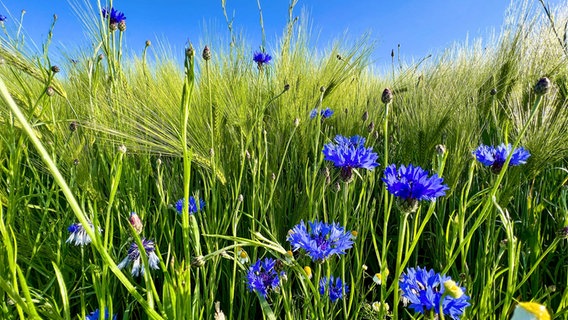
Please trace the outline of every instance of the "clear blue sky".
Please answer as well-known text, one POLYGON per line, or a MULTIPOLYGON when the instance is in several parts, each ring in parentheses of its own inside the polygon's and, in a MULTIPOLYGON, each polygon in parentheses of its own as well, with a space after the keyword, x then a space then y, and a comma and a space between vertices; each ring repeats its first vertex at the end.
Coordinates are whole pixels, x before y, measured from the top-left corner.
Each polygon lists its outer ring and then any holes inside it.
MULTIPOLYGON (((366 31, 370 31, 372 38, 378 42, 374 58, 378 64, 390 63, 390 51, 401 44, 401 57, 408 59, 412 57, 419 59, 430 53, 439 52, 456 41, 462 41, 480 36, 487 36, 492 29, 499 31, 509 4, 509 0, 439 0, 377 1, 367 0, 359 1, 331 0, 324 1, 308 0, 299 0, 295 10, 295 16, 299 16, 302 9, 307 9, 313 28, 313 35, 317 46, 324 48, 334 39, 348 32, 348 37, 354 39, 366 31)), ((185 0, 138 1, 114 0, 114 7, 126 14, 127 30, 125 37, 128 47, 132 50, 141 51, 147 38, 153 41, 157 38, 165 40, 174 48, 182 48, 189 38, 195 43, 201 40, 208 41, 202 36, 205 29, 211 37, 215 30, 227 38, 228 33, 221 6, 221 0, 185 0)), ((30 37, 39 44, 45 38, 54 12, 59 17, 54 36, 54 47, 71 48, 88 44, 82 26, 66 0, 4 0, 0 13, 9 17, 7 23, 17 20, 22 9, 26 10, 24 26, 30 37)), ((244 32, 251 46, 255 47, 261 44, 258 9, 256 0, 226 0, 229 14, 234 16, 234 28, 244 32)), ((270 43, 283 32, 288 13, 289 0, 261 0, 269 52, 275 46, 270 43)), ((553 5, 561 0, 548 1, 553 5)), ((90 0, 95 8, 96 1, 90 0)))

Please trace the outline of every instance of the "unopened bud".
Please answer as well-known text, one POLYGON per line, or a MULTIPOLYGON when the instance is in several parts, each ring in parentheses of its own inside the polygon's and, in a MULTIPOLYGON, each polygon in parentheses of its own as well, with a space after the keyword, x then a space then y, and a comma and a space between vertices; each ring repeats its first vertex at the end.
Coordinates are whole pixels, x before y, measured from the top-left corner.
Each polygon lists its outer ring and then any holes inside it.
POLYGON ((72 121, 69 125, 69 129, 71 132, 75 132, 77 130, 78 124, 76 121, 72 121))
POLYGON ((125 145, 121 145, 118 147, 118 151, 123 154, 125 154, 127 151, 127 149, 125 145))
POLYGON ((99 54, 98 57, 98 61, 102 61, 104 59, 104 55, 103 54, 99 54))
POLYGON ((372 133, 374 131, 375 127, 375 126, 374 122, 370 122, 370 123, 367 128, 369 133, 372 133))
POLYGON ((76 166, 80 164, 78 163, 80 163, 78 159, 74 159, 73 164, 76 166))
POLYGON ((336 57, 338 60, 343 60, 342 56, 339 54, 337 54, 336 57))
POLYGON ((365 111, 362 116, 362 120, 363 122, 367 121, 368 117, 369 116, 368 111, 365 111))
POLYGON ((118 28, 118 23, 110 23, 109 26, 110 31, 116 31, 118 28))
POLYGON ((391 102, 393 98, 393 94, 391 90, 389 88, 385 88, 383 92, 381 97, 381 101, 385 104, 387 104, 391 102))
POLYGON ((497 91, 494 87, 492 90, 491 88, 490 95, 494 96, 497 92, 497 91))
POLYGON ((145 45, 147 47, 151 46, 151 41, 150 40, 146 40, 145 45))
POLYGON ((129 221, 132 226, 137 233, 140 234, 142 231, 143 230, 143 226, 142 222, 140 218, 135 212, 131 212, 130 215, 129 221))
POLYGON ((126 29, 126 24, 125 20, 123 20, 119 22, 118 27, 119 31, 124 32, 126 29))
POLYGON ((187 58, 193 58, 195 53, 192 45, 190 43, 189 45, 185 50, 185 54, 187 58))
POLYGON ((290 88, 290 84, 286 83, 284 86, 283 92, 284 91, 285 92, 289 90, 290 88))
POLYGON ((205 261, 204 256, 201 255, 193 258, 192 258, 191 262, 191 266, 196 267, 203 267, 205 263, 205 261))
POLYGON ((321 93, 325 92, 326 88, 323 86, 320 87, 320 91, 321 93))
POLYGON ((303 269, 306 274, 307 279, 311 279, 312 277, 312 272, 311 267, 307 266, 306 265, 303 269))
POLYGON ((540 78, 534 88, 535 93, 538 95, 543 95, 550 91, 551 86, 551 82, 548 77, 544 77, 540 78))
POLYGON ((238 197, 238 199, 237 199, 239 202, 243 202, 244 200, 244 198, 242 194, 239 194, 238 197))
POLYGON ((297 127, 298 127, 300 123, 300 119, 299 118, 295 118, 294 122, 294 126, 297 127))
POLYGON ((209 48, 207 47, 209 46, 205 46, 202 53, 202 57, 205 61, 209 61, 211 58, 211 52, 209 48))
POLYGON ((435 146, 436 153, 441 156, 445 154, 446 153, 446 149, 445 145, 441 144, 439 144, 435 146))
POLYGON ((60 72, 60 68, 57 66, 55 65, 51 67, 51 71, 54 73, 56 73, 60 72))
POLYGON ((55 92, 54 88, 50 86, 46 88, 46 94, 51 97, 52 96, 54 96, 55 92))

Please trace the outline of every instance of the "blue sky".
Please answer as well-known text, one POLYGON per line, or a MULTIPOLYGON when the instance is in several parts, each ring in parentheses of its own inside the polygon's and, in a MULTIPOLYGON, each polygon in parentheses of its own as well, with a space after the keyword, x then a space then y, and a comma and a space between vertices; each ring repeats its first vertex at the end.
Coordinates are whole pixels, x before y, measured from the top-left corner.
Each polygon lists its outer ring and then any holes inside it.
MULTIPOLYGON (((499 31, 509 4, 509 0, 461 0, 355 1, 348 3, 344 0, 317 1, 313 0, 299 0, 294 13, 296 17, 305 9, 311 22, 314 45, 324 48, 333 40, 347 32, 348 38, 354 39, 366 31, 371 32, 371 38, 377 42, 376 50, 373 56, 377 64, 389 64, 391 51, 399 45, 402 58, 408 60, 412 58, 419 59, 431 53, 438 53, 456 41, 463 41, 469 36, 470 40, 479 36, 487 37, 493 29, 499 31)), ((189 38, 195 43, 228 34, 220 0, 185 1, 181 0, 141 1, 114 0, 114 7, 126 14, 128 24, 125 39, 130 50, 141 51, 146 40, 163 39, 174 48, 182 48, 189 38)), ((0 13, 8 16, 12 23, 17 20, 22 9, 26 10, 24 21, 25 30, 36 43, 40 44, 45 38, 54 13, 58 15, 53 43, 56 48, 63 49, 89 45, 78 18, 66 0, 4 0, 0 13)), ((229 15, 234 17, 234 28, 245 33, 251 47, 258 47, 261 43, 259 18, 257 0, 225 0, 229 15)), ((261 0, 268 50, 275 47, 272 43, 283 31, 287 20, 289 0, 261 0)), ((96 1, 90 1, 96 7, 96 1)), ((556 0, 550 4, 561 2, 556 0)))

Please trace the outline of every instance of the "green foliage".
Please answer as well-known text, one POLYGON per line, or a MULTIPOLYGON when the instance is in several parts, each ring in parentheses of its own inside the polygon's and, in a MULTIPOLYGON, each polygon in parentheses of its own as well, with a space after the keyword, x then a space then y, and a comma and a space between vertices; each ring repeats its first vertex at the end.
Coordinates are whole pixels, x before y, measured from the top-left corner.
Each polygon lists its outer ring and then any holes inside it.
POLYGON ((51 70, 50 36, 40 53, 26 47, 22 37, 8 28, 0 40, 0 77, 8 89, 0 103, 0 319, 59 318, 83 318, 95 309, 106 307, 122 319, 211 319, 223 312, 229 319, 276 318, 298 319, 331 317, 344 319, 407 318, 415 316, 401 304, 397 278, 407 267, 424 266, 446 273, 465 287, 473 305, 466 310, 464 319, 508 319, 517 301, 542 302, 557 319, 568 317, 568 244, 557 232, 568 225, 568 73, 565 48, 551 31, 568 18, 565 8, 557 8, 557 18, 523 5, 512 13, 498 40, 451 48, 436 57, 407 65, 393 65, 392 77, 377 73, 369 65, 374 46, 365 35, 354 42, 339 41, 322 51, 311 48, 305 18, 292 20, 295 1, 291 2, 289 22, 279 44, 274 44, 272 63, 259 68, 249 55, 250 49, 233 30, 228 20, 231 46, 210 39, 211 60, 202 60, 199 47, 195 52, 170 52, 162 45, 146 45, 141 57, 124 57, 121 31, 111 31, 96 9, 75 4, 94 46, 79 53, 76 61, 60 65, 63 72, 55 74, 51 70), (422 205, 414 214, 403 213, 381 181, 383 169, 390 163, 419 165, 442 176, 450 188, 445 197, 422 205), (299 251, 290 255, 286 235, 295 224, 316 219, 336 223, 356 232, 355 245, 344 255, 316 264, 299 251), (374 171, 358 171, 351 183, 342 182, 339 171, 323 158, 322 147, 337 135, 362 135, 379 155, 380 167, 374 171), (471 153, 480 143, 497 145, 503 141, 525 147, 531 154, 527 165, 506 168, 497 176, 474 160, 471 153), (248 291, 246 274, 251 263, 268 256, 279 260, 287 276, 278 292, 271 292, 266 299, 248 291), (115 268, 142 237, 154 240, 160 261, 158 270, 149 270, 147 255, 141 254, 146 275, 136 278, 115 268), (339 276, 351 289, 344 299, 333 304, 319 295, 318 280, 329 275, 339 276), (67 226, 78 221, 94 223, 93 243, 80 248, 67 243, 67 226), (178 215, 175 201, 191 196, 206 201, 206 206, 193 215, 178 215), (541 76, 550 77, 554 88, 545 96, 536 96, 532 89, 541 76), (330 119, 309 119, 311 109, 328 107, 336 111, 330 119), (145 227, 140 235, 129 224, 130 211, 138 213, 145 227), (380 95, 385 87, 393 88, 394 98, 387 112, 380 95), (438 144, 445 145, 446 154, 436 154, 438 144), (378 272, 383 276, 379 284, 372 279, 378 272), (30 128, 17 119, 20 111, 30 128), (185 56, 184 69, 177 64, 185 56), (305 266, 314 272, 309 279, 305 266))

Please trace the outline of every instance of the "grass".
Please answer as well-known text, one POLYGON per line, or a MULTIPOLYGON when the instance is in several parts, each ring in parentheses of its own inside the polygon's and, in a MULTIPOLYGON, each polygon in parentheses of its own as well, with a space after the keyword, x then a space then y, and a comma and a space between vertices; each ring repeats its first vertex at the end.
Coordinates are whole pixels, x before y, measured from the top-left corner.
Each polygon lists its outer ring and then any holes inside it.
POLYGON ((260 68, 252 61, 251 48, 229 27, 230 47, 210 40, 211 60, 202 60, 200 46, 173 53, 149 43, 140 56, 128 57, 122 52, 122 31, 111 31, 107 21, 85 3, 74 4, 94 45, 53 72, 48 38, 40 51, 28 48, 18 26, 5 24, 0 46, 2 99, 0 110, 0 201, 0 318, 82 319, 93 310, 106 308, 120 319, 211 319, 222 312, 228 319, 277 318, 407 319, 421 316, 403 306, 397 278, 409 267, 422 266, 452 276, 472 299, 462 319, 509 319, 517 301, 535 301, 546 306, 555 319, 568 319, 568 244, 559 231, 568 226, 568 76, 565 33, 567 7, 548 8, 539 4, 517 4, 498 38, 469 45, 456 45, 437 56, 412 64, 394 63, 385 75, 370 68, 373 44, 364 36, 354 41, 341 41, 322 51, 311 49, 304 19, 293 21, 294 1, 290 5, 290 20, 279 43, 267 44, 274 61, 260 68), (422 202, 415 213, 404 212, 382 182, 384 168, 390 163, 418 165, 443 177, 450 190, 434 202, 422 202), (353 249, 316 264, 299 250, 290 256, 287 234, 297 223, 316 220, 339 223, 348 231, 356 231, 353 249), (347 184, 332 163, 325 160, 321 149, 337 135, 361 135, 379 156, 380 166, 373 171, 359 169, 347 184), (480 143, 496 145, 503 142, 525 147, 532 154, 527 163, 493 174, 471 156, 480 143), (246 276, 251 264, 264 257, 274 258, 287 276, 266 298, 248 290, 246 276), (141 238, 153 239, 159 259, 158 271, 151 269, 143 253, 144 276, 137 277, 117 268, 133 242, 141 246, 141 238), (333 303, 319 293, 319 279, 332 275, 342 278, 350 288, 343 298, 333 303), (68 225, 77 222, 96 226, 86 230, 93 242, 83 247, 66 243, 68 225), (192 196, 206 201, 206 206, 194 215, 176 214, 175 201, 192 196), (550 92, 540 97, 532 91, 536 81, 545 75, 554 83, 550 92), (328 120, 309 119, 311 109, 329 107, 336 112, 328 120), (130 212, 136 212, 145 225, 140 235, 129 225, 130 212), (384 104, 380 98, 386 86, 394 91, 394 101, 384 104), (186 54, 183 70, 176 64, 176 57, 186 54), (436 153, 436 145, 445 145, 445 154, 436 153), (372 279, 379 272, 382 278, 380 284, 372 279))

